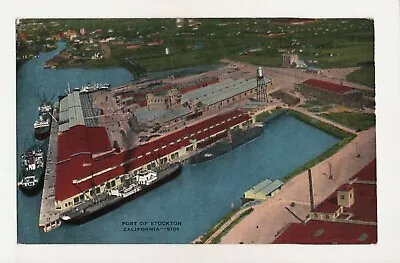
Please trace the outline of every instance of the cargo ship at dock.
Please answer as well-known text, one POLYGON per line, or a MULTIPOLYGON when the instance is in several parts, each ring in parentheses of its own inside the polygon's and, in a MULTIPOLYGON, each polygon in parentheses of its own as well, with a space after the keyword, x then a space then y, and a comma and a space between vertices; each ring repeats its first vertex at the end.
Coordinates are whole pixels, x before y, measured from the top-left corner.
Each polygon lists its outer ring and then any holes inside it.
POLYGON ((43 140, 49 137, 50 133, 52 117, 51 116, 52 105, 50 103, 44 102, 39 106, 38 110, 39 114, 38 113, 38 118, 35 122, 34 124, 35 138, 39 140, 43 140))
POLYGON ((264 128, 262 124, 251 127, 244 130, 239 129, 237 130, 230 131, 230 134, 226 134, 226 138, 221 141, 218 141, 211 146, 200 151, 194 155, 189 159, 189 163, 196 164, 208 161, 223 155, 228 152, 233 150, 250 141, 258 137, 263 134, 264 128))
POLYGON ((35 145, 31 147, 21 156, 22 160, 21 170, 18 182, 18 186, 25 194, 30 195, 34 195, 40 192, 40 191, 43 186, 43 180, 45 169, 46 154, 46 150, 43 143, 42 145, 35 145))
POLYGON ((82 224, 108 212, 116 208, 126 202, 135 198, 180 175, 182 168, 181 163, 174 163, 159 171, 144 170, 135 175, 125 175, 124 182, 121 186, 116 189, 108 189, 103 193, 82 203, 70 210, 60 215, 60 218, 63 222, 73 224, 82 224))

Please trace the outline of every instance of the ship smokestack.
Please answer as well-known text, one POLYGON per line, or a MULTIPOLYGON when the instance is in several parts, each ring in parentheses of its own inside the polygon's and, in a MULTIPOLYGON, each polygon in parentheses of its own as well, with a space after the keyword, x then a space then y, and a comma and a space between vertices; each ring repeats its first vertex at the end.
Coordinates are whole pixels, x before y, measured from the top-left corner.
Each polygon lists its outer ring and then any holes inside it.
POLYGON ((311 211, 314 211, 314 204, 313 193, 312 182, 311 169, 308 169, 308 173, 309 187, 310 199, 310 203, 311 211))

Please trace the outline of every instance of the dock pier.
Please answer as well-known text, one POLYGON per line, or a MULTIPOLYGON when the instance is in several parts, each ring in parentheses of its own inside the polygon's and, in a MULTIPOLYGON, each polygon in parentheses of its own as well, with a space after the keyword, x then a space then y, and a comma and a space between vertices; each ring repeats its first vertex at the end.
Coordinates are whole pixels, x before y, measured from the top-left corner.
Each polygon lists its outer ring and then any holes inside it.
POLYGON ((53 120, 51 126, 48 150, 47 155, 46 165, 46 169, 44 177, 44 184, 43 188, 39 220, 39 226, 44 232, 48 232, 60 226, 61 224, 60 215, 60 211, 57 211, 55 205, 55 193, 56 171, 57 154, 58 134, 58 125, 57 121, 53 120))

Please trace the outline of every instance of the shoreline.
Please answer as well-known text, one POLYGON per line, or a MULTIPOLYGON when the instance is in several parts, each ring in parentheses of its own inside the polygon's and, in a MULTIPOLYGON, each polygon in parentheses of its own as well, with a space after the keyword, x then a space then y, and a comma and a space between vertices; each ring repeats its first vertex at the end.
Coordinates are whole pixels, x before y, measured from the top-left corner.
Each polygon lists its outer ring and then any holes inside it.
MULTIPOLYGON (((277 107, 261 122, 266 123, 283 114, 287 114, 303 122, 312 126, 337 138, 341 140, 316 157, 310 160, 299 167, 296 168, 281 180, 286 184, 293 180, 298 176, 302 175, 306 170, 322 163, 337 153, 357 137, 357 134, 352 134, 330 124, 313 118, 293 109, 279 108, 277 107)), ((191 242, 193 244, 206 244, 207 241, 218 232, 224 232, 225 228, 229 228, 226 234, 220 237, 220 243, 222 243, 224 237, 242 221, 242 220, 230 228, 225 224, 234 220, 238 213, 243 213, 247 208, 246 203, 236 210, 228 213, 216 224, 209 230, 202 235, 198 237, 191 242), (205 240, 204 237, 208 237, 205 240)), ((263 111, 254 116, 255 119, 259 115, 268 111, 263 111)), ((269 202, 266 200, 260 203, 269 202)), ((367 130, 376 128, 373 127, 367 130)))
MULTIPOLYGON (((280 231, 292 223, 300 222, 284 209, 285 206, 289 207, 292 202, 296 203, 293 209, 297 216, 304 220, 308 215, 310 210, 308 186, 308 177, 307 170, 295 176, 289 180, 275 197, 255 206, 255 211, 236 226, 224 236, 221 243, 236 244, 240 242, 249 243, 271 243, 280 231), (259 228, 255 229, 256 224, 259 228)), ((332 156, 312 166, 315 205, 317 206, 331 194, 336 188, 344 183, 364 166, 376 157, 376 128, 373 127, 369 129, 359 133, 357 137, 332 156), (358 150, 361 156, 357 157, 353 147, 358 144, 358 150), (332 172, 333 178, 329 178, 329 172, 332 167, 332 172)))
MULTIPOLYGON (((353 138, 341 145, 339 145, 338 149, 325 157, 323 157, 321 162, 325 160, 335 153, 340 150, 347 144, 352 141, 353 138)), ((302 119, 297 116, 297 118, 304 122, 321 130, 330 134, 336 136, 329 131, 328 131, 316 126, 316 123, 312 121, 308 122, 302 119)), ((312 119, 312 120, 316 120, 314 118, 307 116, 302 113, 295 110, 290 109, 287 111, 293 111, 297 113, 297 114, 301 116, 303 115, 312 119)), ((312 160, 311 160, 303 165, 304 166, 310 166, 314 165, 309 163, 312 161, 316 161, 314 160, 321 157, 319 156, 312 160)), ((111 68, 108 66, 101 66, 99 67, 83 67, 86 68, 111 68)), ((66 68, 81 68, 81 65, 75 65, 66 68)), ((294 178, 301 174, 301 170, 300 172, 297 172, 292 176, 294 180, 294 178)), ((327 151, 331 150, 331 149, 337 145, 336 143, 335 145, 328 149, 327 151)), ((289 178, 288 178, 284 181, 289 180, 292 178, 290 176, 289 178)), ((322 155, 326 154, 326 152, 325 152, 320 155, 322 155)), ((328 125, 333 126, 331 125, 326 123, 324 124, 328 125)), ((339 144, 342 142, 341 141, 337 143, 339 144)), ((319 161, 315 163, 319 164, 319 161)), ((308 169, 306 168, 301 168, 304 169, 308 169)), ((290 172, 290 174, 288 176, 292 174, 290 172)), ((296 167, 295 172, 297 168, 296 167)), ((221 240, 223 239, 222 237, 221 240)))

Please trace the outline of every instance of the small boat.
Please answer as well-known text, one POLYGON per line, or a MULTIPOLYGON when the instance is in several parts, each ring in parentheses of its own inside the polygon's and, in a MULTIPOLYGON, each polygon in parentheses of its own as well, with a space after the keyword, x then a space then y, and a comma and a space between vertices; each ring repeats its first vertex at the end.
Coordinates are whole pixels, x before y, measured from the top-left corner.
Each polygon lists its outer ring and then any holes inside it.
POLYGON ((46 152, 41 145, 34 145, 27 150, 21 157, 22 158, 22 162, 20 174, 17 186, 25 193, 29 195, 33 195, 39 193, 43 185, 43 179, 45 170, 46 152))
POLYGON ((38 111, 39 113, 38 118, 35 122, 34 125, 35 134, 35 138, 39 140, 43 140, 49 137, 50 134, 52 117, 51 116, 52 106, 50 103, 44 102, 39 106, 38 111))

